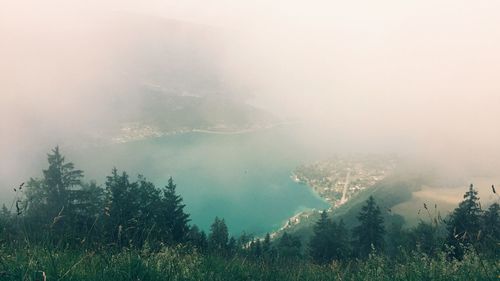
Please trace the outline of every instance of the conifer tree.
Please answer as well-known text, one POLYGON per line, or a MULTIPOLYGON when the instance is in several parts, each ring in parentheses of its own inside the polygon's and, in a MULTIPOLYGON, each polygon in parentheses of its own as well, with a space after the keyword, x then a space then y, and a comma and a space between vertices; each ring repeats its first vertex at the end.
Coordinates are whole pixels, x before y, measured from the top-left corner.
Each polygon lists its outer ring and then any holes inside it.
POLYGON ((338 224, 328 219, 326 211, 323 211, 320 218, 314 228, 314 233, 309 244, 309 252, 312 259, 318 263, 326 263, 335 260, 339 260, 347 257, 349 251, 348 246, 348 232, 342 220, 338 224))
POLYGON ((157 189, 153 183, 148 181, 144 176, 139 175, 137 180, 136 187, 134 190, 135 194, 131 195, 131 199, 136 201, 134 205, 137 209, 135 211, 134 218, 136 222, 136 230, 134 234, 134 243, 140 247, 146 240, 150 246, 154 246, 156 242, 160 242, 161 230, 159 226, 159 222, 161 218, 160 210, 161 198, 159 189, 157 189))
POLYGON ((109 243, 114 243, 120 246, 124 246, 124 241, 129 241, 133 236, 134 231, 137 229, 137 220, 135 216, 137 214, 138 204, 136 197, 137 183, 131 182, 130 183, 128 174, 124 172, 120 175, 115 167, 110 176, 107 177, 106 186, 106 192, 105 215, 107 216, 106 223, 106 234, 109 243))
POLYGON ((237 252, 237 242, 235 238, 233 237, 232 236, 229 240, 227 248, 227 252, 229 256, 232 256, 236 254, 237 252))
POLYGON ((193 246, 199 251, 202 252, 206 251, 207 247, 207 240, 205 232, 200 230, 197 225, 194 225, 190 227, 187 238, 189 243, 193 246))
MULTIPOLYGON (((27 213, 31 226, 35 228, 29 233, 43 233, 41 226, 50 227, 50 231, 45 231, 45 233, 50 233, 54 240, 62 241, 62 238, 74 233, 73 223, 75 215, 75 207, 77 203, 78 193, 82 187, 83 171, 75 169, 74 164, 70 162, 66 162, 65 158, 60 152, 59 147, 56 146, 47 156, 49 167, 43 171, 43 177, 40 179, 30 179, 26 186, 26 200, 24 206, 27 207, 27 213)), ((19 202, 15 204, 18 211, 18 215, 22 213, 19 202)))
POLYGON ((94 182, 87 184, 82 184, 81 190, 75 190, 71 196, 73 204, 71 209, 73 214, 72 221, 72 227, 76 241, 81 244, 86 243, 87 245, 98 241, 93 241, 93 240, 102 238, 103 227, 102 223, 103 211, 104 190, 94 182))
POLYGON ((262 244, 262 251, 265 258, 270 258, 272 254, 271 252, 272 248, 270 234, 268 233, 266 233, 266 235, 262 244))
POLYGON ((218 254, 225 254, 227 249, 229 238, 228 229, 224 219, 219 219, 217 216, 210 228, 211 231, 208 238, 208 245, 211 252, 218 254))
POLYGON ((365 257, 371 252, 373 248, 378 251, 383 250, 384 238, 385 231, 383 218, 379 207, 371 195, 362 208, 357 218, 360 223, 358 226, 353 229, 353 234, 355 238, 355 242, 354 247, 357 249, 360 256, 365 257))
POLYGON ((320 263, 328 262, 330 259, 330 252, 331 250, 329 246, 331 238, 329 235, 330 222, 326 211, 322 211, 320 218, 316 223, 313 230, 314 232, 309 244, 309 252, 311 257, 315 262, 320 263))
POLYGON ((435 255, 439 247, 438 242, 437 231, 436 227, 428 223, 423 222, 419 222, 419 224, 409 233, 412 239, 412 244, 416 246, 419 251, 431 256, 435 255))
POLYGON ((296 237, 292 235, 285 232, 279 240, 277 245, 277 249, 279 258, 286 259, 296 259, 301 257, 301 250, 302 244, 300 240, 296 237))
POLYGON ((10 212, 4 203, 0 212, 0 239, 3 237, 7 236, 7 230, 10 220, 10 216, 11 216, 10 212))
POLYGON ((454 247, 454 253, 455 257, 461 257, 463 254, 463 246, 472 245, 477 244, 480 239, 481 221, 482 211, 480 207, 478 194, 473 185, 471 184, 468 191, 463 196, 464 200, 460 202, 458 207, 452 213, 447 223, 448 227, 448 234, 447 243, 454 247))
POLYGON ((240 248, 247 248, 247 247, 252 240, 253 242, 253 236, 244 232, 243 233, 242 232, 238 238, 238 239, 237 243, 240 248))
POLYGON ((262 255, 262 244, 260 240, 261 239, 256 239, 254 240, 253 240, 250 246, 250 251, 252 256, 256 258, 260 258, 262 255))
POLYGON ((190 220, 188 214, 184 210, 185 204, 182 203, 183 200, 181 196, 176 194, 176 183, 175 185, 171 176, 168 181, 168 182, 163 191, 163 197, 161 201, 161 206, 162 214, 160 220, 162 220, 161 225, 165 227, 164 231, 168 238, 174 243, 180 243, 186 241, 189 230, 188 224, 190 220))
POLYGON ((330 234, 331 232, 330 238, 331 244, 329 248, 331 249, 330 256, 331 260, 339 260, 346 259, 350 255, 349 238, 349 232, 345 225, 344 221, 341 219, 339 223, 332 222, 330 229, 330 234))
POLYGON ((492 256, 496 257, 500 256, 500 205, 497 203, 493 203, 484 213, 482 219, 482 225, 481 229, 482 233, 482 248, 483 252, 490 254, 492 256))
POLYGON ((59 147, 55 147, 47 156, 49 167, 45 170, 43 170, 43 178, 39 179, 30 179, 27 185, 28 190, 27 193, 31 213, 44 213, 48 218, 52 218, 57 214, 65 207, 67 208, 69 203, 69 195, 72 191, 72 189, 81 185, 83 176, 83 171, 75 169, 73 163, 65 161, 65 157, 60 152, 59 147))
POLYGON ((3 205, 2 203, 2 207, 0 213, 0 219, 3 219, 1 220, 6 221, 10 219, 11 212, 9 210, 4 203, 3 205))
POLYGON ((407 230, 403 229, 404 220, 400 220, 398 221, 393 221, 389 226, 387 233, 387 242, 386 253, 389 257, 393 258, 399 255, 401 252, 400 250, 403 248, 407 248, 411 247, 414 243, 412 244, 407 230))
POLYGON ((200 237, 198 245, 199 245, 199 249, 204 252, 208 250, 208 239, 206 234, 205 231, 202 230, 200 233, 200 237))
POLYGON ((65 207, 68 207, 71 192, 72 192, 71 188, 82 185, 83 171, 75 169, 73 163, 69 162, 67 163, 59 150, 59 146, 52 150, 52 154, 48 154, 48 161, 49 165, 48 169, 43 171, 45 186, 46 184, 47 198, 46 197, 47 203, 54 213, 65 207))

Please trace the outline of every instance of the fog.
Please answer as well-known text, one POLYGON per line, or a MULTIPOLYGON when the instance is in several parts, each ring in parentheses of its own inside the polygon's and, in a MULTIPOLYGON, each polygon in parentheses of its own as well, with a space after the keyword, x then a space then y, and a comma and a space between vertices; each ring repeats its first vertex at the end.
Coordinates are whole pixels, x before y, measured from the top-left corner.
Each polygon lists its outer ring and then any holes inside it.
POLYGON ((192 92, 208 85, 266 110, 285 120, 298 120, 308 128, 303 134, 313 149, 331 143, 332 150, 395 152, 437 164, 454 174, 464 173, 491 174, 498 170, 500 155, 500 109, 500 22, 498 1, 290 1, 145 1, 22 1, 0 0, 0 154, 1 191, 20 180, 19 171, 28 170, 55 144, 69 145, 99 130, 112 126, 127 113, 134 114, 141 86, 150 84, 184 90, 190 82, 208 81, 188 90, 192 92), (165 60, 161 47, 179 41, 176 51, 165 60), (175 78, 190 76, 180 83, 175 78), (190 78, 193 69, 197 71, 195 78, 190 78), (311 139, 323 143, 318 147, 311 139))

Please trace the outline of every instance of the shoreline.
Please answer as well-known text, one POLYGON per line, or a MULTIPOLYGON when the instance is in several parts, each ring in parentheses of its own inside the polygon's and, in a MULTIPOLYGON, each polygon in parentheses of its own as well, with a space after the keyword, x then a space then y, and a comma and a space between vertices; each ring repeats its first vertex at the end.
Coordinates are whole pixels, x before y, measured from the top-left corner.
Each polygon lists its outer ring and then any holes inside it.
POLYGON ((249 133, 258 131, 268 129, 275 127, 276 126, 269 126, 271 127, 259 128, 255 128, 245 129, 234 131, 221 131, 202 129, 193 129, 189 131, 185 133, 198 133, 209 134, 228 135, 236 135, 249 133))
MULTIPOLYGON (((304 210, 294 214, 294 215, 290 217, 284 222, 280 228, 269 233, 271 239, 279 238, 278 237, 279 235, 284 232, 288 229, 296 225, 300 224, 301 220, 301 218, 307 218, 311 215, 318 211, 315 207, 310 209, 304 210)), ((264 238, 260 238, 258 239, 262 239, 264 238)))
MULTIPOLYGON (((322 211, 315 208, 310 208, 297 212, 293 215, 285 220, 279 228, 269 233, 272 240, 279 237, 278 236, 290 228, 301 223, 301 219, 306 219, 310 216, 316 213, 322 211)), ((325 210, 328 212, 330 212, 337 207, 331 204, 327 198, 323 197, 317 190, 306 182, 299 180, 296 174, 292 172, 290 177, 292 181, 298 184, 305 185, 311 190, 314 195, 321 199, 330 206, 325 210)), ((258 239, 263 239, 262 237, 258 239)))
POLYGON ((281 122, 270 124, 259 127, 234 130, 230 131, 206 129, 200 129, 196 128, 192 129, 180 129, 178 130, 161 132, 161 131, 150 132, 146 135, 126 136, 116 136, 110 138, 110 144, 120 144, 150 139, 193 133, 205 134, 226 135, 238 135, 251 133, 274 128, 281 126, 298 123, 291 121, 285 121, 281 122))

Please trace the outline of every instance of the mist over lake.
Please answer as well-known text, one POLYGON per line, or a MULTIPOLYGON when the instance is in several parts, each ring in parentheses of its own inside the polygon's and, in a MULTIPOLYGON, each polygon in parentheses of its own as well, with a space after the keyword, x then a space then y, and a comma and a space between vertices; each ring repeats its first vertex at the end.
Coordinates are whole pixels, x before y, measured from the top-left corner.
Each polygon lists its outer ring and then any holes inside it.
POLYGON ((302 163, 315 157, 302 143, 290 138, 296 128, 286 125, 268 129, 238 134, 221 134, 194 132, 136 141, 127 143, 88 148, 72 151, 70 159, 80 168, 84 170, 88 179, 94 179, 102 185, 107 175, 102 171, 111 171, 112 167, 128 172, 131 178, 135 178, 138 174, 142 174, 159 186, 165 185, 169 177, 173 176, 179 194, 183 196, 187 212, 191 214, 192 222, 207 230, 215 216, 223 217, 234 234, 245 232, 260 235, 280 228, 287 219, 302 210, 313 208, 319 209, 328 208, 328 204, 316 194, 308 186, 294 182, 290 177, 293 170, 302 163))

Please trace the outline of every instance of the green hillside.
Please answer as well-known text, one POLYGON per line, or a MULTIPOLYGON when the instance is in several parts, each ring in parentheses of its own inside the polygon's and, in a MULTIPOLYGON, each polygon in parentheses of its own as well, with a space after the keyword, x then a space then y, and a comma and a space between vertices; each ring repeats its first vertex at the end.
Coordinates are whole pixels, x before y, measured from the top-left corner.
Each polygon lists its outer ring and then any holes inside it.
MULTIPOLYGON (((431 180, 428 174, 413 173, 405 169, 399 169, 391 175, 377 183, 373 186, 362 191, 353 196, 349 201, 335 209, 329 215, 335 221, 343 220, 347 228, 353 228, 358 224, 357 217, 362 207, 370 196, 374 197, 380 207, 383 211, 384 220, 387 228, 393 224, 405 224, 405 218, 392 211, 393 207, 408 201, 412 198, 412 192, 419 190, 425 184, 431 180)), ((303 242, 309 241, 312 234, 312 228, 319 218, 319 212, 315 212, 307 218, 303 220, 298 224, 291 227, 286 231, 300 237, 303 242)), ((416 208, 415 212, 419 212, 416 208)))

